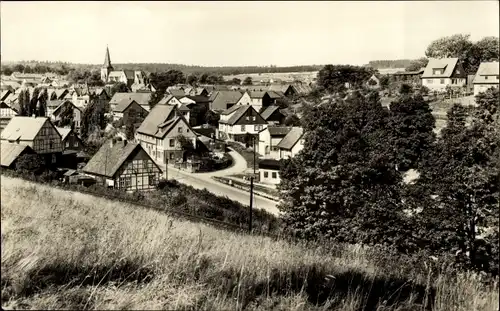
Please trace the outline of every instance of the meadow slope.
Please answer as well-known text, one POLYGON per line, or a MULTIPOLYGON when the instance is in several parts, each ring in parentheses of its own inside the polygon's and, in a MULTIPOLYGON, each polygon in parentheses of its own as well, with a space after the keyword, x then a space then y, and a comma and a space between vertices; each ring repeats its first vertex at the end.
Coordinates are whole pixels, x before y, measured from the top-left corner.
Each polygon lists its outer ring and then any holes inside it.
POLYGON ((141 209, 130 205, 38 185, 1 175, 1 236, 2 258, 1 263, 2 305, 3 309, 93 309, 260 310, 422 310, 427 301, 434 310, 497 310, 499 298, 495 289, 481 285, 475 275, 469 273, 452 276, 436 275, 431 282, 425 274, 413 273, 396 260, 388 261, 378 260, 376 254, 357 246, 341 247, 334 249, 307 246, 263 237, 231 233, 201 224, 177 220, 157 211, 141 209))

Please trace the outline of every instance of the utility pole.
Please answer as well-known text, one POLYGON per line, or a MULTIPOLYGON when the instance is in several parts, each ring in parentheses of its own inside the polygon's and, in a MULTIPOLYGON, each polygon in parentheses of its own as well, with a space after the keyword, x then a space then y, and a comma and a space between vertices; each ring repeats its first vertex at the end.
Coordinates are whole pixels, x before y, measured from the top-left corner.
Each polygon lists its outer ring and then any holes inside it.
POLYGON ((253 197, 253 184, 255 173, 255 136, 252 136, 253 148, 253 173, 250 179, 250 197, 249 216, 249 232, 253 231, 252 230, 252 217, 253 197))

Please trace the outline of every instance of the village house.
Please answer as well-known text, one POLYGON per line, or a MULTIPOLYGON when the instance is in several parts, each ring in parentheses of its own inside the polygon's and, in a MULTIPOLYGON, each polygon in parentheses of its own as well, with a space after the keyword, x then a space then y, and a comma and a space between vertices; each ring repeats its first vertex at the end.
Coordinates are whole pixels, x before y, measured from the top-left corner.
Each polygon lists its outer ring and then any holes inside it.
POLYGON ((114 110, 119 103, 124 100, 132 100, 136 101, 139 105, 147 111, 149 112, 150 111, 150 107, 149 102, 151 98, 151 92, 125 93, 127 92, 116 92, 109 102, 110 108, 111 111, 115 111, 114 110))
POLYGON ((2 141, 0 145, 0 165, 4 168, 15 169, 16 167, 17 161, 22 155, 27 154, 36 154, 30 146, 22 144, 11 143, 2 141))
POLYGON ((94 98, 99 106, 103 107, 106 111, 109 111, 110 110, 109 103, 111 99, 111 98, 105 88, 97 88, 92 91, 94 98))
POLYGON ((273 105, 268 107, 261 113, 261 115, 268 124, 272 124, 276 125, 283 124, 285 120, 286 116, 281 110, 278 106, 273 105))
POLYGON ((401 82, 408 83, 415 85, 421 85, 422 83, 422 75, 425 71, 425 67, 424 67, 419 70, 413 71, 399 71, 392 74, 393 80, 401 82))
POLYGON ((279 159, 282 159, 295 156, 304 148, 303 129, 300 127, 293 127, 284 138, 280 142, 277 146, 279 150, 279 159))
POLYGON ((88 158, 87 154, 84 151, 85 146, 83 142, 71 128, 67 128, 55 127, 61 136, 63 148, 62 158, 58 166, 68 168, 77 168, 78 163, 85 162, 88 158))
POLYGON ((16 108, 15 107, 11 107, 11 105, 8 105, 4 100, 0 101, 0 117, 12 117, 18 114, 18 112, 16 108))
POLYGON ((226 110, 237 104, 243 94, 238 91, 214 91, 209 99, 210 103, 210 110, 218 112, 221 112, 226 110))
POLYGON ((169 90, 167 90, 167 93, 179 99, 185 96, 186 96, 186 94, 183 89, 177 89, 173 88, 169 90))
POLYGON ((178 136, 183 136, 192 142, 195 149, 197 145, 197 135, 192 129, 188 122, 182 115, 175 105, 156 105, 147 116, 135 133, 135 138, 152 158, 158 163, 165 165, 186 160, 184 151, 178 140, 178 136))
POLYGON ((282 97, 286 97, 281 92, 273 91, 267 91, 267 93, 269 96, 271 100, 271 103, 272 105, 277 103, 278 100, 284 98, 282 97))
POLYGON ((180 107, 182 104, 177 97, 174 96, 170 94, 168 94, 164 96, 157 104, 164 105, 174 105, 178 107, 180 107))
POLYGON ((188 87, 184 89, 184 91, 185 95, 192 96, 204 96, 208 97, 209 95, 209 91, 206 89, 202 87, 188 87))
POLYGON ((283 139, 290 131, 293 127, 280 126, 270 125, 264 129, 259 132, 259 142, 257 152, 265 158, 280 159, 280 154, 279 150, 278 145, 283 139))
POLYGON ((266 184, 271 184, 276 185, 280 183, 280 161, 273 159, 264 159, 259 162, 259 182, 266 184))
POLYGON ((445 58, 439 59, 431 58, 428 63, 422 75, 422 85, 427 87, 432 91, 439 91, 443 92, 448 85, 452 87, 464 87, 466 84, 466 78, 467 76, 458 58, 445 58))
POLYGON ((148 111, 145 109, 134 100, 132 99, 124 99, 117 104, 114 108, 112 112, 114 121, 122 119, 124 124, 135 123, 138 117, 139 118, 143 119, 147 117, 148 111))
POLYGON ((495 62, 482 62, 480 65, 473 81, 474 89, 474 94, 475 96, 482 92, 483 92, 492 87, 499 87, 499 61, 495 62))
POLYGON ((82 115, 83 114, 82 109, 73 104, 71 101, 65 100, 56 100, 54 101, 47 101, 47 117, 50 117, 54 121, 60 121, 65 113, 72 112, 72 118, 75 129, 79 129, 81 125, 82 115), (52 106, 58 104, 56 103, 60 103, 55 108, 52 106))
POLYGON ((61 136, 48 117, 36 117, 14 116, 7 125, 1 134, 1 140, 6 142, 27 145, 31 147, 34 151, 45 159, 46 164, 51 165, 56 164, 61 155, 63 150, 61 136))
POLYGON ((289 97, 297 95, 297 92, 293 86, 289 84, 270 84, 267 90, 270 91, 280 92, 284 94, 285 97, 289 97))
POLYGON ((257 111, 261 111, 261 109, 266 108, 272 104, 272 101, 267 91, 247 91, 247 92, 251 100, 250 105, 257 111))
POLYGON ((115 141, 112 139, 103 144, 96 154, 90 159, 86 166, 82 170, 84 174, 94 177, 98 184, 102 184, 117 189, 124 190, 128 192, 139 191, 147 191, 154 190, 158 182, 162 175, 162 171, 157 165, 138 143, 132 143, 125 141, 115 141))
POLYGON ((222 112, 219 121, 219 138, 243 142, 246 142, 246 136, 249 134, 258 137, 259 131, 267 127, 267 123, 257 111, 250 105, 240 106, 241 105, 236 105, 222 112))
POLYGON ((298 83, 298 82, 293 84, 293 87, 298 95, 306 96, 307 95, 312 91, 310 84, 306 83, 298 83))
POLYGON ((366 85, 369 89, 379 89, 381 85, 380 84, 380 75, 376 74, 372 74, 372 76, 367 80, 366 85))

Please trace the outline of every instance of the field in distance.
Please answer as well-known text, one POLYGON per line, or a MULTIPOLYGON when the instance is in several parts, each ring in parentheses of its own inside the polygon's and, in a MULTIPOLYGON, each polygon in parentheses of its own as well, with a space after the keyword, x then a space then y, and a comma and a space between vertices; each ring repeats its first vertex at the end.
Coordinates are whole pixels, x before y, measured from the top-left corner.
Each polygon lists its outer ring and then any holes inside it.
POLYGON ((276 80, 274 79, 279 79, 283 81, 283 82, 287 82, 291 83, 295 80, 304 81, 311 81, 317 77, 318 71, 311 71, 309 72, 294 72, 272 73, 255 73, 249 74, 227 75, 223 76, 224 80, 228 81, 234 78, 238 78, 242 81, 247 77, 251 77, 254 83, 258 83, 262 80, 267 83, 271 79, 276 80))
POLYGON ((421 310, 425 301, 433 302, 433 310, 496 310, 499 301, 496 289, 481 285, 476 276, 469 273, 453 276, 444 274, 434 275, 431 284, 435 290, 426 290, 427 273, 418 272, 401 259, 383 257, 380 253, 356 246, 339 246, 327 251, 322 247, 314 247, 262 237, 232 233, 201 224, 177 220, 159 212, 87 195, 52 188, 2 176, 1 181, 2 309, 99 309, 252 310, 421 310))

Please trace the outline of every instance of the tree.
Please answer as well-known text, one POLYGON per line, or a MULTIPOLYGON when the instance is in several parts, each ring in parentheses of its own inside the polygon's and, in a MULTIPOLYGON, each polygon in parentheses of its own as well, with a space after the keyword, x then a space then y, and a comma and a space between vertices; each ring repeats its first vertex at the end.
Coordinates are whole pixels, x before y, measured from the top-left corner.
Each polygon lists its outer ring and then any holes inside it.
POLYGON ((22 64, 16 64, 15 66, 14 64, 13 70, 16 72, 22 72, 20 73, 24 72, 25 66, 22 64))
POLYGON ((305 133, 305 142, 303 150, 293 158, 284 161, 282 165, 280 190, 282 202, 279 207, 284 214, 283 218, 286 230, 300 237, 309 238, 325 237, 342 242, 354 242, 370 244, 387 243, 406 249, 411 231, 407 218, 398 204, 400 200, 399 187, 401 176, 395 169, 387 138, 387 131, 389 112, 378 102, 374 102, 355 92, 349 99, 338 98, 332 104, 313 107, 303 118, 303 125, 305 133))
POLYGON ((397 98, 390 106, 390 119, 389 126, 391 133, 390 137, 395 159, 399 171, 405 171, 409 169, 418 169, 421 163, 423 156, 427 154, 432 147, 435 140, 435 132, 434 134, 435 121, 428 103, 425 102, 421 96, 405 93, 397 98))
POLYGON ((237 85, 241 85, 241 79, 235 78, 234 77, 231 81, 232 84, 237 85))
POLYGON ((218 123, 220 119, 220 115, 211 110, 208 110, 205 115, 205 119, 206 123, 211 125, 214 126, 218 126, 218 123))
POLYGON ((29 116, 30 96, 29 91, 26 89, 22 90, 21 90, 18 97, 19 115, 22 116, 29 116))
POLYGON ((115 82, 111 87, 110 91, 110 95, 111 97, 115 95, 114 94, 119 92, 121 93, 128 92, 129 90, 128 85, 122 82, 115 82))
POLYGON ((46 116, 46 108, 48 97, 48 93, 46 88, 42 90, 39 96, 36 112, 37 116, 42 116, 40 117, 46 116))
POLYGON ((13 73, 13 69, 9 66, 2 66, 1 69, 2 74, 8 76, 9 76, 13 73))
POLYGON ((61 109, 61 111, 58 116, 59 116, 58 126, 63 127, 69 126, 68 125, 73 128, 74 118, 74 109, 73 105, 64 105, 61 109))
POLYGON ((195 75, 192 74, 188 76, 186 80, 186 83, 192 86, 193 86, 197 85, 198 79, 199 78, 195 75))
POLYGON ((86 108, 84 110, 82 114, 81 129, 80 128, 82 138, 85 140, 89 137, 90 134, 96 131, 104 129, 106 125, 106 121, 104 113, 104 107, 101 106, 95 96, 91 96, 90 101, 86 108))
POLYGON ((200 77, 199 82, 202 84, 206 84, 207 82, 208 76, 210 76, 206 73, 203 73, 200 77))
POLYGON ((287 126, 300 126, 301 124, 301 122, 299 118, 296 114, 290 114, 285 118, 284 123, 287 126))
POLYGON ((370 68, 346 65, 326 65, 318 72, 317 83, 318 86, 331 93, 341 92, 345 90, 345 84, 347 83, 355 87, 361 87, 371 75, 376 71, 370 68))
POLYGON ((182 135, 177 135, 176 139, 179 143, 183 152, 183 157, 188 158, 198 155, 196 148, 193 144, 192 140, 182 135))
POLYGON ((17 159, 16 166, 16 170, 18 170, 27 173, 33 173, 37 175, 42 173, 45 169, 45 163, 41 157, 37 154, 25 154, 21 156, 17 159))
POLYGON ((37 104, 39 99, 40 89, 38 88, 34 88, 30 97, 29 109, 28 110, 28 115, 31 116, 36 113, 37 104))
POLYGON ((420 58, 411 62, 409 66, 405 68, 405 71, 417 71, 421 69, 422 68, 427 66, 429 60, 425 57, 421 57, 423 58, 420 58))
POLYGON ((399 90, 399 94, 402 95, 408 95, 412 93, 413 91, 413 89, 411 85, 404 83, 400 85, 399 90))
POLYGON ((477 56, 479 59, 479 63, 482 62, 499 61, 499 38, 491 36, 489 37, 485 37, 475 43, 475 52, 478 53, 477 56))
POLYGON ((249 76, 245 78, 243 82, 243 85, 252 85, 253 83, 252 78, 249 76))
POLYGON ((382 75, 379 80, 380 80, 380 86, 382 89, 386 89, 389 85, 389 77, 386 75, 382 75))

